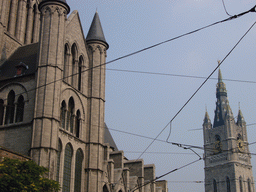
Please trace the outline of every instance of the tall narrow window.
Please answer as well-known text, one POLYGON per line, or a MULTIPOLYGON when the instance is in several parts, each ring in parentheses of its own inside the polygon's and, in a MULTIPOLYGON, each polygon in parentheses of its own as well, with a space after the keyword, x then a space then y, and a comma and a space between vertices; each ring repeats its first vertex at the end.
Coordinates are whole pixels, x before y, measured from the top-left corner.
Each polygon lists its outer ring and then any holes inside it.
POLYGON ((248 192, 251 192, 251 180, 249 178, 247 182, 248 182, 248 192))
POLYGON ((23 121, 24 111, 24 103, 25 105, 24 101, 24 97, 22 96, 23 95, 19 96, 17 105, 16 114, 16 122, 21 122, 23 121))
POLYGON ((226 177, 226 180, 227 192, 231 192, 230 189, 230 181, 229 177, 226 177))
POLYGON ((74 101, 72 97, 69 99, 68 108, 67 115, 66 130, 68 130, 72 133, 73 133, 74 123, 74 101))
POLYGON ((243 192, 243 186, 242 177, 240 175, 239 180, 240 192, 243 192))
POLYGON ((71 166, 73 150, 72 149, 71 144, 67 144, 65 150, 64 163, 63 180, 63 184, 62 191, 65 192, 70 192, 71 173, 71 166))
POLYGON ((75 123, 76 121, 75 125, 75 129, 76 137, 79 137, 80 131, 80 121, 81 117, 79 109, 76 114, 76 119, 75 123))
POLYGON ((74 87, 76 87, 76 83, 77 71, 77 65, 76 67, 77 63, 76 65, 77 59, 77 48, 75 44, 73 44, 71 49, 72 59, 72 78, 71 85, 74 87))
POLYGON ((213 186, 214 192, 217 192, 217 183, 215 179, 213 181, 213 186))
POLYGON ((69 49, 68 44, 65 44, 64 57, 64 68, 63 73, 64 79, 62 80, 67 81, 67 79, 66 79, 68 75, 69 61, 68 63, 69 59, 69 49))
POLYGON ((56 177, 56 181, 59 182, 59 176, 60 164, 60 160, 62 149, 62 144, 60 140, 59 141, 58 145, 57 160, 57 168, 56 177))
POLYGON ((75 180, 74 191, 77 192, 81 192, 81 183, 82 179, 81 181, 82 168, 83 154, 81 149, 78 149, 76 155, 75 170, 75 180))
POLYGON ((3 125, 4 111, 4 102, 1 98, 0 100, 0 125, 3 125))
POLYGON ((7 102, 6 113, 5 120, 5 124, 9 124, 14 122, 14 114, 15 106, 14 102, 15 98, 15 94, 14 91, 10 91, 10 93, 8 95, 7 102))
POLYGON ((82 83, 81 80, 82 82, 82 73, 83 59, 81 55, 79 59, 78 72, 78 90, 81 91, 81 87, 82 83))
POLYGON ((66 114, 66 105, 65 101, 62 101, 61 108, 61 118, 60 116, 61 122, 61 126, 64 130, 65 128, 66 114))

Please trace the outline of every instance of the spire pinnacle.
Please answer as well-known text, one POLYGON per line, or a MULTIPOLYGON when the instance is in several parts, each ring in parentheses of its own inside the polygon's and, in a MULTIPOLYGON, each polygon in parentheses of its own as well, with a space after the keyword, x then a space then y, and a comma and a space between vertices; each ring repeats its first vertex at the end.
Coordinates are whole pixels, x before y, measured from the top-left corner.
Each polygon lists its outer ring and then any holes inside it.
POLYGON ((86 39, 87 42, 94 41, 100 41, 106 44, 107 48, 109 47, 108 43, 106 41, 103 31, 97 10, 96 9, 96 13, 95 14, 92 22, 88 33, 86 39))

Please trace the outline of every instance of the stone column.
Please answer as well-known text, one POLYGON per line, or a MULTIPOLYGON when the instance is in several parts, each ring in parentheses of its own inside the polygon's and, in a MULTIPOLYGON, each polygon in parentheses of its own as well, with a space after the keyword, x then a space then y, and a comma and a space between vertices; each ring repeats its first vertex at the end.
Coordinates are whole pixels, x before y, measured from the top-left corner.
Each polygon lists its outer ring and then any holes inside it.
POLYGON ((9 19, 9 23, 8 30, 9 31, 11 35, 15 35, 16 18, 18 4, 18 0, 12 0, 11 2, 11 6, 9 15, 10 15, 9 19))
POLYGON ((26 35, 25 44, 30 44, 32 39, 33 22, 33 16, 34 18, 33 11, 33 4, 31 3, 29 3, 28 11, 27 24, 26 31, 26 35))
POLYGON ((35 43, 39 41, 39 35, 40 19, 40 10, 39 12, 38 7, 37 4, 34 8, 34 22, 33 26, 34 24, 33 29, 33 41, 31 42, 35 43))
POLYGON ((18 40, 20 40, 21 43, 24 43, 25 32, 26 24, 26 19, 27 11, 26 7, 27 1, 25 0, 20 0, 19 3, 18 7, 17 18, 16 33, 15 33, 18 40))

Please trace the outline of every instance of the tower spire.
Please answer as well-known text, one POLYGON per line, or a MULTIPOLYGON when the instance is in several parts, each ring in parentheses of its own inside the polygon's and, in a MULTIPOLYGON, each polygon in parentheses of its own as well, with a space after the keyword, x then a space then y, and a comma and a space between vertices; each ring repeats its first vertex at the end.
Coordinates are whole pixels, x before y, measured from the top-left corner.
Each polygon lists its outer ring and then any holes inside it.
POLYGON ((225 125, 224 124, 226 117, 233 117, 231 109, 228 102, 226 86, 224 82, 223 82, 221 70, 219 68, 218 75, 218 82, 216 88, 216 96, 217 100, 216 105, 215 115, 213 127, 217 127, 223 125, 225 125))

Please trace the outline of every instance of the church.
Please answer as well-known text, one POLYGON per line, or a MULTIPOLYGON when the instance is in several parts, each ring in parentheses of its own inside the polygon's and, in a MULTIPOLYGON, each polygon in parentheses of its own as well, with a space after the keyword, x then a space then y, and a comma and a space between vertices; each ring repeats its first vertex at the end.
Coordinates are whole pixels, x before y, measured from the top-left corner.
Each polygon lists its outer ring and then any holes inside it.
POLYGON ((0 6, 0 141, 0 147, 6 148, 6 151, 11 151, 31 159, 40 165, 49 169, 48 177, 59 182, 62 192, 125 192, 129 191, 148 192, 167 192, 167 181, 156 181, 154 164, 145 165, 143 159, 130 160, 125 157, 124 152, 118 149, 105 123, 104 117, 105 109, 105 80, 106 72, 105 65, 107 52, 109 45, 105 38, 98 13, 96 12, 87 35, 83 32, 78 11, 71 12, 67 0, 0 0, 0 6))
POLYGON ((246 123, 241 110, 238 111, 237 120, 235 118, 230 107, 227 95, 226 85, 223 81, 221 72, 219 69, 218 80, 216 91, 216 98, 217 98, 215 114, 213 125, 212 126, 211 121, 207 112, 206 111, 203 124, 204 146, 205 174, 205 192, 254 192, 255 190, 254 180, 252 172, 251 158, 247 136, 246 123))

